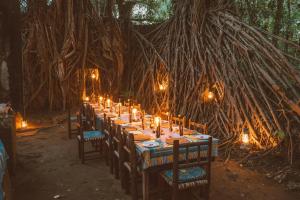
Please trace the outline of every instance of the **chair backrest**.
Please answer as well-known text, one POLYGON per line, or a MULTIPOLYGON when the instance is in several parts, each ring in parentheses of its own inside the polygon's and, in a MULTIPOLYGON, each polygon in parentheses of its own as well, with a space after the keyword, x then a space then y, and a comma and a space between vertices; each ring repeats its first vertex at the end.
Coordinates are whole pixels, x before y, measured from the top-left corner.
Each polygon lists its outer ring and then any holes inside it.
POLYGON ((110 118, 107 117, 105 113, 104 116, 103 124, 102 128, 103 126, 103 131, 105 138, 105 140, 110 141, 111 135, 111 128, 110 124, 111 124, 110 118))
POLYGON ((212 144, 212 137, 209 137, 209 139, 204 141, 179 144, 179 140, 175 140, 173 144, 173 185, 178 188, 179 180, 179 170, 180 170, 193 167, 200 167, 204 169, 205 169, 206 174, 203 178, 209 181, 207 182, 210 183, 211 162, 212 144))
POLYGON ((173 115, 172 119, 172 123, 177 124, 175 125, 180 125, 184 127, 185 127, 185 122, 186 118, 184 117, 180 117, 182 116, 174 117, 173 115))
POLYGON ((165 120, 169 120, 169 114, 165 112, 161 112, 160 117, 161 115, 161 119, 165 120))
POLYGON ((129 162, 131 167, 131 171, 133 176, 137 176, 137 161, 136 146, 134 140, 134 135, 130 133, 126 132, 124 132, 122 136, 123 150, 125 155, 124 156, 125 161, 129 162))
POLYGON ((123 143, 122 142, 122 136, 121 125, 117 125, 115 126, 114 124, 115 134, 114 134, 112 139, 113 143, 113 149, 114 151, 118 151, 119 153, 119 155, 122 150, 123 143))
POLYGON ((189 119, 189 123, 188 127, 189 129, 198 131, 204 133, 202 134, 207 134, 208 132, 208 128, 207 124, 203 124, 194 122, 193 121, 189 119))

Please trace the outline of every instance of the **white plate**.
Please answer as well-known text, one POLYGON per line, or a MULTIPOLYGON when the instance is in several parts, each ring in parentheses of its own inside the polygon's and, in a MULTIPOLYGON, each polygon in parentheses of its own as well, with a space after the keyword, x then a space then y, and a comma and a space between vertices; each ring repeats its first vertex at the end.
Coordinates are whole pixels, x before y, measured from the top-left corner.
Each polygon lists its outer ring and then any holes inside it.
POLYGON ((146 147, 151 148, 159 146, 159 143, 154 141, 145 141, 144 143, 143 141, 143 146, 146 147))
POLYGON ((209 135, 205 135, 201 134, 199 135, 195 135, 196 138, 201 139, 209 139, 210 136, 209 135))

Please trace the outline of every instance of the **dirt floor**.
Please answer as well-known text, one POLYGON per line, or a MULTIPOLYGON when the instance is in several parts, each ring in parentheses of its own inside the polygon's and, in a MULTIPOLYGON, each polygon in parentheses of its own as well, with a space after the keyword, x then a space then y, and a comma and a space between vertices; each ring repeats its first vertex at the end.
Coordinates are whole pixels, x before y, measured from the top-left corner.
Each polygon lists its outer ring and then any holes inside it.
MULTIPOLYGON (((113 178, 103 160, 99 160, 89 161, 84 165, 78 160, 77 143, 76 139, 68 139, 66 129, 66 122, 56 126, 38 131, 29 132, 26 134, 19 134, 17 139, 18 163, 17 172, 15 180, 15 190, 14 192, 15 200, 43 200, 54 199, 77 200, 125 200, 131 198, 122 191, 119 181, 113 178)), ((250 200, 300 200, 300 193, 288 191, 281 185, 252 170, 247 169, 234 162, 225 163, 218 159, 213 164, 212 173, 211 200, 237 200, 241 199, 250 200)), ((185 200, 191 198, 181 198, 185 200)))

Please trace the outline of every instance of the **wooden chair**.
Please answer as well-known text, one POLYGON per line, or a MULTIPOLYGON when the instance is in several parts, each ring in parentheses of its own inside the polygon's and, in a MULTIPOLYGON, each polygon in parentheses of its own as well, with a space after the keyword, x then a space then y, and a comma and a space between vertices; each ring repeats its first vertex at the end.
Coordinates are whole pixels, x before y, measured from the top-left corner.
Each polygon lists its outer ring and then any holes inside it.
POLYGON ((179 140, 175 140, 173 146, 173 168, 168 170, 163 171, 160 175, 167 185, 172 188, 172 200, 178 200, 179 191, 187 189, 198 188, 206 190, 204 195, 208 200, 209 196, 210 183, 211 169, 211 162, 212 140, 211 136, 208 141, 204 141, 191 143, 179 144, 179 140), (203 158, 203 152, 200 151, 207 148, 207 155, 203 158))
POLYGON ((137 200, 138 198, 138 178, 141 177, 141 173, 138 169, 137 155, 136 150, 136 146, 134 142, 134 134, 124 133, 122 136, 122 140, 124 145, 123 148, 124 153, 123 160, 124 158, 122 168, 123 168, 122 172, 124 172, 120 175, 122 175, 121 180, 125 181, 124 182, 125 189, 128 194, 129 190, 133 200, 137 200))
POLYGON ((67 117, 68 123, 68 136, 70 140, 72 137, 72 135, 78 135, 80 130, 79 115, 78 117, 79 113, 76 113, 76 116, 72 116, 71 114, 71 110, 72 109, 68 108, 68 119, 67 117), (75 129, 74 127, 75 125, 75 129))
POLYGON ((85 126, 84 127, 84 122, 82 119, 82 114, 79 114, 80 128, 80 134, 77 136, 78 142, 79 158, 81 158, 83 164, 84 162, 85 164, 85 160, 87 160, 86 156, 88 153, 88 155, 92 154, 99 153, 97 157, 90 157, 89 160, 92 159, 101 157, 103 140, 104 140, 105 136, 102 130, 95 130, 95 128, 92 119, 88 119, 88 117, 87 116, 87 120, 91 120, 91 123, 85 126), (89 151, 85 151, 85 144, 90 142, 91 143, 92 143, 94 150, 89 151))
POLYGON ((194 122, 193 121, 189 119, 189 123, 188 127, 189 129, 198 131, 204 134, 208 134, 208 128, 207 124, 203 124, 194 122))
POLYGON ((104 120, 105 128, 104 133, 105 137, 104 150, 106 164, 109 166, 110 172, 112 175, 114 171, 113 166, 113 146, 112 146, 114 134, 115 134, 115 130, 113 129, 111 125, 111 121, 109 117, 106 117, 106 115, 104 115, 104 120))
POLYGON ((121 158, 123 154, 122 145, 123 147, 122 140, 122 134, 121 127, 120 125, 116 125, 118 126, 114 127, 115 131, 116 131, 114 135, 113 136, 112 140, 113 156, 113 162, 114 174, 116 179, 119 179, 121 172, 122 167, 121 165, 123 164, 121 158))
POLYGON ((172 119, 172 123, 173 123, 180 126, 180 125, 184 127, 185 127, 185 122, 186 118, 185 117, 181 117, 179 114, 178 117, 173 116, 172 119))

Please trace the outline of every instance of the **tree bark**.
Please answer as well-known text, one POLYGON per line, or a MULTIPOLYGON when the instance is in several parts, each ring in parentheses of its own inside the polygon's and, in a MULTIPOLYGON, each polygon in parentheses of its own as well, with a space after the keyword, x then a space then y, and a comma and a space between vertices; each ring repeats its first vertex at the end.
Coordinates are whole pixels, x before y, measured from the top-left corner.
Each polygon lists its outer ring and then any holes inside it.
MULTIPOLYGON (((274 35, 278 35, 279 37, 281 27, 282 27, 283 10, 284 0, 277 0, 277 8, 275 14, 275 20, 273 29, 273 33, 274 35)), ((278 42, 276 38, 273 38, 273 44, 276 46, 278 46, 278 42)))
POLYGON ((4 5, 10 20, 7 29, 9 37, 9 45, 8 66, 9 74, 10 96, 11 101, 13 108, 17 111, 21 111, 24 115, 23 106, 23 81, 22 58, 22 49, 21 30, 20 9, 20 5, 18 0, 12 0, 10 1, 5 1, 4 5))

